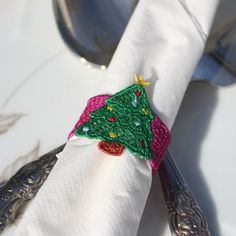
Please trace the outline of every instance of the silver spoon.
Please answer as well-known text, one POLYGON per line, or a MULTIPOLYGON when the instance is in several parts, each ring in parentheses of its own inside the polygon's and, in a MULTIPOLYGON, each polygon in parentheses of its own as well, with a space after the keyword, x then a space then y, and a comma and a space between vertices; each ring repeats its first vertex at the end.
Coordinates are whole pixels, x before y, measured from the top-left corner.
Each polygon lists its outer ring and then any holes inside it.
POLYGON ((114 53, 116 48, 132 14, 138 0, 104 0, 100 1, 96 0, 53 0, 53 5, 58 27, 62 37, 67 45, 75 52, 89 61, 96 64, 107 66, 109 63, 114 53))

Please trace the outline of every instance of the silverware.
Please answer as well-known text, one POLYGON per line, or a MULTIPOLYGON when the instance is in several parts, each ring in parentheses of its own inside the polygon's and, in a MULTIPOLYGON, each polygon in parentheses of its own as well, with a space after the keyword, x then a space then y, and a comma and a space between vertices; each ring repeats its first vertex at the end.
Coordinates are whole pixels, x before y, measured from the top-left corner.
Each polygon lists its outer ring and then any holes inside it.
POLYGON ((172 235, 180 236, 181 235, 189 235, 206 236, 210 236, 210 233, 208 229, 207 221, 194 196, 182 175, 181 174, 170 154, 168 150, 161 165, 159 170, 159 174, 161 182, 165 200, 169 215, 169 225, 172 235))
POLYGON ((34 198, 40 188, 41 187, 51 171, 57 160, 56 154, 62 151, 65 145, 65 144, 55 149, 39 158, 38 160, 31 162, 27 164, 17 171, 15 175, 10 178, 7 183, 1 185, 0 190, 0 231, 2 231, 12 222, 13 222, 20 208, 26 204, 30 199, 34 198))
MULTIPOLYGON (((207 229, 207 222, 193 195, 169 153, 167 153, 159 171, 163 190, 169 214, 169 223, 171 231, 173 235, 210 235, 207 229), (189 234, 193 232, 196 234, 189 234)), ((64 144, 44 155, 37 160, 29 163, 22 167, 15 175, 10 178, 8 182, 1 185, 0 188, 0 231, 4 230, 15 218, 20 207, 26 205, 28 201, 35 197, 40 188, 43 184, 55 164, 57 160, 56 154, 62 151, 65 145, 64 144)), ((196 73, 194 80, 210 80, 210 78, 206 78, 207 73, 204 77, 198 77, 196 73)), ((211 58, 206 59, 211 61, 211 58)), ((204 70, 202 72, 204 75, 204 70)))
MULTIPOLYGON (((169 223, 171 231, 173 235, 210 235, 207 229, 207 222, 193 195, 169 153, 168 151, 159 171, 159 172, 167 207, 169 211, 169 223), (195 234, 185 234, 187 233, 194 232, 195 234), (202 234, 197 234, 195 233, 202 232, 202 234)), ((10 223, 14 221, 18 211, 22 206, 26 205, 28 201, 35 197, 40 188, 50 173, 57 160, 56 154, 62 151, 65 145, 65 143, 46 154, 42 156, 37 160, 29 163, 24 166, 13 176, 9 180, 9 181, 0 186, 0 231, 3 231, 10 223)))
POLYGON ((108 1, 90 0, 91 1, 83 0, 53 0, 54 10, 59 31, 66 44, 75 52, 89 61, 99 65, 103 65, 107 66, 109 64, 129 20, 137 3, 137 0, 130 0, 120 1, 112 0, 108 1))
MULTIPOLYGON (((168 211, 169 225, 172 235, 176 236, 183 235, 198 235, 203 236, 210 235, 206 218, 205 217, 196 200, 187 183, 183 176, 181 174, 178 168, 169 151, 168 150, 159 170, 159 174, 161 182, 164 195, 165 201, 168 211)), ((226 86, 236 82, 235 78, 229 71, 225 69, 212 57, 207 54, 204 54, 201 59, 194 73, 192 78, 192 82, 198 81, 202 82, 206 82, 214 85, 221 86, 226 86)))

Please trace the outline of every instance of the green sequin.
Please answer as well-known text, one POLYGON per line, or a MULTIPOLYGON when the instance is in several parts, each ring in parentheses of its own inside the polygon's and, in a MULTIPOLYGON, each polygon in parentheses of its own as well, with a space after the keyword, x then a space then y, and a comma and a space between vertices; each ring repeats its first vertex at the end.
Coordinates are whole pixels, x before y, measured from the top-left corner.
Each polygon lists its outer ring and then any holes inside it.
POLYGON ((95 111, 90 114, 91 119, 88 122, 84 123, 77 128, 75 135, 80 136, 85 136, 91 138, 95 138, 106 141, 119 143, 124 146, 134 154, 144 160, 153 159, 154 155, 149 143, 153 140, 153 134, 151 128, 151 122, 154 118, 154 115, 150 108, 145 90, 142 86, 135 84, 106 99, 106 105, 95 111))

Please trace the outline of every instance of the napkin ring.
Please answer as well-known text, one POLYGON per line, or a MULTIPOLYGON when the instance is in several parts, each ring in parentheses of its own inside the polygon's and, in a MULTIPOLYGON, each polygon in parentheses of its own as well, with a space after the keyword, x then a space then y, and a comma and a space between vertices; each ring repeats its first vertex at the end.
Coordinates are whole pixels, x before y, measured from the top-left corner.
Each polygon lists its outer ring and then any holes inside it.
POLYGON ((80 118, 69 135, 70 139, 73 135, 102 140, 98 143, 98 149, 110 155, 117 156, 121 155, 125 148, 131 152, 136 157, 149 162, 154 172, 157 170, 170 142, 170 133, 167 127, 151 109, 148 100, 146 92, 143 86, 147 84, 142 77, 139 77, 136 84, 134 84, 122 90, 111 96, 105 95, 101 95, 93 97, 88 101, 87 105, 80 118))

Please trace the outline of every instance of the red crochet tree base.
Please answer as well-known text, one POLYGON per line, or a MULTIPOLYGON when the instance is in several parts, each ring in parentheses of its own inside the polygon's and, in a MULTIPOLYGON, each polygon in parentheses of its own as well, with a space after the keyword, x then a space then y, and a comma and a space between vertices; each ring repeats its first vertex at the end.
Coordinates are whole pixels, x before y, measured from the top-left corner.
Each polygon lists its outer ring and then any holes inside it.
POLYGON ((98 148, 103 152, 110 155, 115 156, 120 156, 123 152, 125 148, 123 145, 116 143, 105 141, 100 141, 98 144, 98 148))

